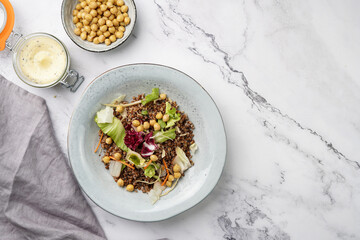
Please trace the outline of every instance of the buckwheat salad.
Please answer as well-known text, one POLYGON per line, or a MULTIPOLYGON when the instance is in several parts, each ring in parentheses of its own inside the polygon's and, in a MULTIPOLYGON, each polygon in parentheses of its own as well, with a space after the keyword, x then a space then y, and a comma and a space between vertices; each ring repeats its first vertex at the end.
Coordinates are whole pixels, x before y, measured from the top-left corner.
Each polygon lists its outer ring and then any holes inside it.
POLYGON ((180 178, 184 177, 186 170, 193 166, 192 156, 198 148, 194 140, 194 126, 185 113, 179 110, 179 106, 164 93, 160 94, 158 88, 153 88, 151 93, 147 95, 143 94, 133 97, 131 102, 125 101, 125 95, 122 95, 109 104, 103 104, 105 107, 96 113, 95 120, 99 128, 99 140, 95 153, 101 148, 100 156, 103 163, 119 187, 124 187, 127 191, 131 192, 140 190, 144 193, 148 194, 152 203, 156 203, 162 196, 166 195, 176 187, 180 178))

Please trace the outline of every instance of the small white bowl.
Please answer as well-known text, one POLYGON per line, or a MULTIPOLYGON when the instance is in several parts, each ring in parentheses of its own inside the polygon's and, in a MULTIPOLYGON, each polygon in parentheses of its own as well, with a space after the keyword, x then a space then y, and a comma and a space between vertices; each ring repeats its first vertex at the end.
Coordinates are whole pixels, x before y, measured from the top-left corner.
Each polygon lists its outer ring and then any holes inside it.
POLYGON ((75 25, 72 21, 73 17, 72 13, 76 6, 79 2, 76 0, 63 0, 61 11, 62 24, 67 34, 74 43, 80 47, 88 51, 95 52, 103 52, 111 50, 117 47, 126 41, 129 37, 134 28, 136 22, 137 14, 136 6, 133 0, 123 0, 128 7, 128 14, 131 20, 130 24, 126 27, 126 31, 124 32, 124 36, 120 39, 118 39, 114 42, 109 45, 105 45, 104 43, 99 44, 95 44, 82 39, 74 33, 75 25))

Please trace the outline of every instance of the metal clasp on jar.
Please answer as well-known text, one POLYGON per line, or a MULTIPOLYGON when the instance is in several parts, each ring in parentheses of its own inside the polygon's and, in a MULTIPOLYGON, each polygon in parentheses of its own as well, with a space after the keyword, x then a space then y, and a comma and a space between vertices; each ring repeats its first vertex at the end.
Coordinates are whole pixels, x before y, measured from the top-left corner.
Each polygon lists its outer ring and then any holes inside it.
POLYGON ((68 73, 67 77, 60 81, 60 82, 64 88, 70 88, 71 93, 72 92, 76 92, 76 91, 82 83, 84 81, 84 77, 80 75, 79 74, 77 71, 73 70, 69 70, 68 73))

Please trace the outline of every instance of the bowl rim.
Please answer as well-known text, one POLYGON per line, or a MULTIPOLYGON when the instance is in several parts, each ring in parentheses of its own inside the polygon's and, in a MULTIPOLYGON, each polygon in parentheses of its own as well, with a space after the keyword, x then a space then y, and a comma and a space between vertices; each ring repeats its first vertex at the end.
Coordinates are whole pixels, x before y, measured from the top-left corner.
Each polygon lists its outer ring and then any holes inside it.
POLYGON ((61 21, 64 29, 68 37, 79 47, 87 51, 97 53, 107 52, 114 49, 118 47, 127 41, 127 40, 131 35, 134 29, 135 29, 137 18, 137 8, 134 0, 128 0, 131 1, 134 5, 134 13, 135 17, 133 21, 133 27, 130 32, 128 36, 123 39, 120 43, 108 49, 100 50, 91 50, 77 43, 72 37, 69 32, 69 29, 65 26, 64 5, 66 0, 64 0, 62 1, 61 10, 61 21))
POLYGON ((202 85, 193 78, 187 74, 182 71, 172 67, 166 65, 154 63, 132 63, 130 64, 126 64, 115 67, 108 70, 102 73, 96 77, 86 86, 72 112, 68 126, 67 137, 67 148, 68 162, 69 164, 75 179, 78 185, 82 191, 94 204, 102 209, 107 212, 115 216, 120 218, 137 222, 158 222, 166 220, 181 214, 193 208, 199 204, 207 198, 217 185, 224 171, 225 166, 227 157, 227 147, 228 149, 227 141, 227 137, 226 130, 223 118, 219 109, 215 101, 202 85), (214 184, 204 196, 198 201, 188 208, 174 214, 168 216, 153 220, 140 220, 122 216, 116 214, 106 209, 98 203, 93 200, 81 185, 77 178, 73 167, 70 160, 70 153, 69 142, 70 128, 72 120, 76 110, 78 109, 80 102, 84 95, 88 90, 91 85, 98 79, 109 72, 120 68, 134 66, 142 66, 140 65, 150 66, 154 66, 166 68, 176 71, 188 77, 192 80, 199 86, 203 89, 204 92, 208 95, 215 106, 219 114, 223 128, 224 132, 225 142, 225 148, 224 159, 222 163, 221 170, 214 184))

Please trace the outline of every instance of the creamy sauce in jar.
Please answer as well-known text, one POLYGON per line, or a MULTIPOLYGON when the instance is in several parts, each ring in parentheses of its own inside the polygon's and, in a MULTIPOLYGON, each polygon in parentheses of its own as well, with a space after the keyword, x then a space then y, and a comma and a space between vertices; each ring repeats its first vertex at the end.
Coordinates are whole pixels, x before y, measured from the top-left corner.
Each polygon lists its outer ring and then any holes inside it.
POLYGON ((18 64, 20 69, 22 73, 28 80, 38 84, 48 84, 56 81, 60 79, 63 75, 66 70, 67 64, 67 54, 63 46, 58 42, 51 37, 43 36, 38 36, 25 40, 22 47, 19 51, 18 56, 18 64))

